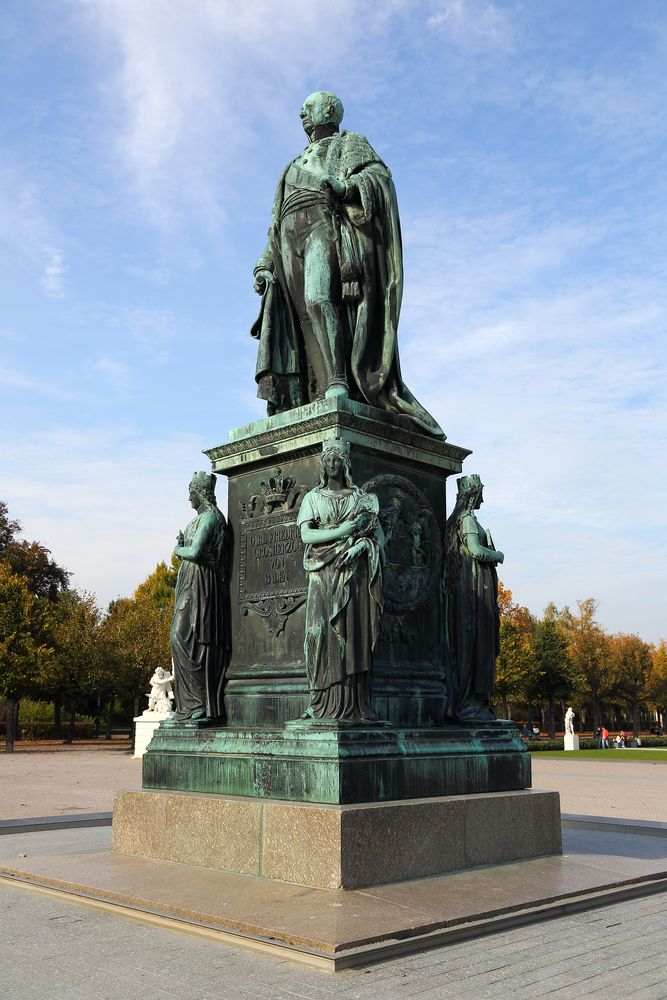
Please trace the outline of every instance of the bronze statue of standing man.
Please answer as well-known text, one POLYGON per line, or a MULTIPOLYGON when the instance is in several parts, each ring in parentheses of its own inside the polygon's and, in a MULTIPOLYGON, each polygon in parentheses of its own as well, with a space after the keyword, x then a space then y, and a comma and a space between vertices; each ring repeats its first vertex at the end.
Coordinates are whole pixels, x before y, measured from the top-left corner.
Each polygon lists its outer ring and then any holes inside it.
POLYGON ((305 99, 300 116, 310 144, 286 167, 278 183, 267 246, 254 268, 254 288, 262 297, 261 313, 251 332, 259 341, 256 375, 259 396, 267 401, 269 415, 324 397, 346 396, 388 411, 408 415, 420 431, 444 438, 443 431, 402 382, 397 343, 397 332, 403 288, 402 244, 396 194, 390 172, 363 135, 339 129, 344 114, 341 100, 330 92, 317 92, 305 99))

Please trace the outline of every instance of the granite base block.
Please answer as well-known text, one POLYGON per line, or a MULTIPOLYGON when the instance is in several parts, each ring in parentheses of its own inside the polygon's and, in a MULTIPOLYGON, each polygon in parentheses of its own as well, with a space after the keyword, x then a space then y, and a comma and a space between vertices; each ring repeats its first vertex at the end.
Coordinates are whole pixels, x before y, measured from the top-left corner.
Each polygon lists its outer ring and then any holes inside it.
POLYGON ((345 805, 282 802, 203 794, 143 790, 119 792, 115 799, 113 821, 113 852, 151 858, 327 889, 353 889, 450 872, 467 868, 562 853, 559 793, 529 790, 408 800, 398 802, 345 805))

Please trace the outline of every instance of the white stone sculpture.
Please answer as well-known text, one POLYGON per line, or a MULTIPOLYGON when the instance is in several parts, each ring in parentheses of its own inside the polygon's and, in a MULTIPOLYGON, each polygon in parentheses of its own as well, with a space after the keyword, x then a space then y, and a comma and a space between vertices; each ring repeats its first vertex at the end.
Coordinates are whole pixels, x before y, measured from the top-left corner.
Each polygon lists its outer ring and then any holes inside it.
POLYGON ((570 705, 566 711, 564 723, 564 750, 574 751, 579 749, 579 738, 574 732, 574 727, 573 722, 575 713, 570 705))
POLYGON ((137 758, 142 757, 155 731, 164 719, 172 718, 174 714, 172 706, 174 696, 172 686, 173 674, 158 666, 150 680, 151 689, 148 695, 148 708, 139 716, 135 717, 135 747, 133 756, 137 758))
POLYGON ((173 690, 171 684, 173 680, 173 674, 167 672, 162 667, 158 667, 154 673, 150 680, 151 690, 148 695, 149 701, 148 710, 144 714, 154 713, 162 717, 170 717, 172 714, 172 703, 174 699, 173 690))

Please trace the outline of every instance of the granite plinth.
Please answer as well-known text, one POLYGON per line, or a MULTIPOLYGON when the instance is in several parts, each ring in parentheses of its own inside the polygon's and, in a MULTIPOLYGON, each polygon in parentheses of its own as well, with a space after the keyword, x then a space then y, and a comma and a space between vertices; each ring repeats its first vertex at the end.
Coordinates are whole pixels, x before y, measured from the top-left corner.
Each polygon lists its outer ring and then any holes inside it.
POLYGON ((143 757, 143 788, 148 789, 191 791, 293 801, 338 804, 361 803, 524 789, 530 786, 530 756, 512 724, 501 722, 466 726, 456 725, 419 729, 404 729, 381 725, 364 727, 296 722, 283 727, 251 729, 229 727, 198 729, 186 726, 160 726, 143 757))
POLYGON ((113 819, 113 850, 117 853, 234 872, 324 889, 352 889, 562 852, 558 792, 526 791, 432 798, 390 803, 332 806, 144 790, 117 793, 113 819))

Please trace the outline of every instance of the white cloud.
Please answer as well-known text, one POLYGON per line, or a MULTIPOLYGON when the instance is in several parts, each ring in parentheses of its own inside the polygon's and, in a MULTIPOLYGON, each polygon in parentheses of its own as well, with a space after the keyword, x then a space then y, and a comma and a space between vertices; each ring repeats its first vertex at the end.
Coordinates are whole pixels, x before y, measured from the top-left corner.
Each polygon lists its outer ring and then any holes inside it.
POLYGON ((0 242, 13 257, 19 255, 27 259, 36 274, 36 282, 48 297, 61 297, 64 293, 65 255, 44 208, 46 198, 40 186, 34 181, 22 176, 19 171, 6 166, 0 168, 0 242))
MULTIPOLYGON (((190 518, 186 489, 195 468, 206 469, 209 463, 200 451, 211 443, 183 433, 153 440, 128 427, 90 430, 59 427, 23 436, 20 443, 5 437, 0 445, 0 459, 3 469, 3 498, 8 504, 10 513, 22 522, 25 538, 38 540, 51 549, 55 559, 74 573, 73 586, 95 592, 102 606, 117 596, 128 596, 160 560, 169 558, 177 532, 190 518)), ((219 503, 224 508, 226 491, 220 484, 219 503)))
POLYGON ((41 247, 47 258, 47 262, 45 266, 39 283, 47 295, 54 297, 61 297, 64 293, 64 257, 62 253, 52 247, 41 247))
POLYGON ((329 3, 295 0, 284 6, 265 0, 240 5, 233 0, 194 0, 186 5, 179 0, 79 0, 96 33, 117 57, 116 68, 104 91, 117 129, 116 147, 154 221, 168 227, 176 223, 179 209, 186 205, 213 228, 223 223, 232 180, 257 169, 257 129, 263 129, 274 135, 287 125, 296 131, 298 110, 314 74, 325 89, 344 76, 351 60, 359 60, 358 41, 363 36, 366 44, 386 17, 367 0, 339 0, 335 13, 335 30, 329 30, 333 15, 329 3))
POLYGON ((428 26, 442 34, 452 43, 462 50, 471 54, 494 51, 510 51, 513 47, 513 26, 508 12, 485 0, 450 0, 439 7, 438 12, 427 19, 428 26))

